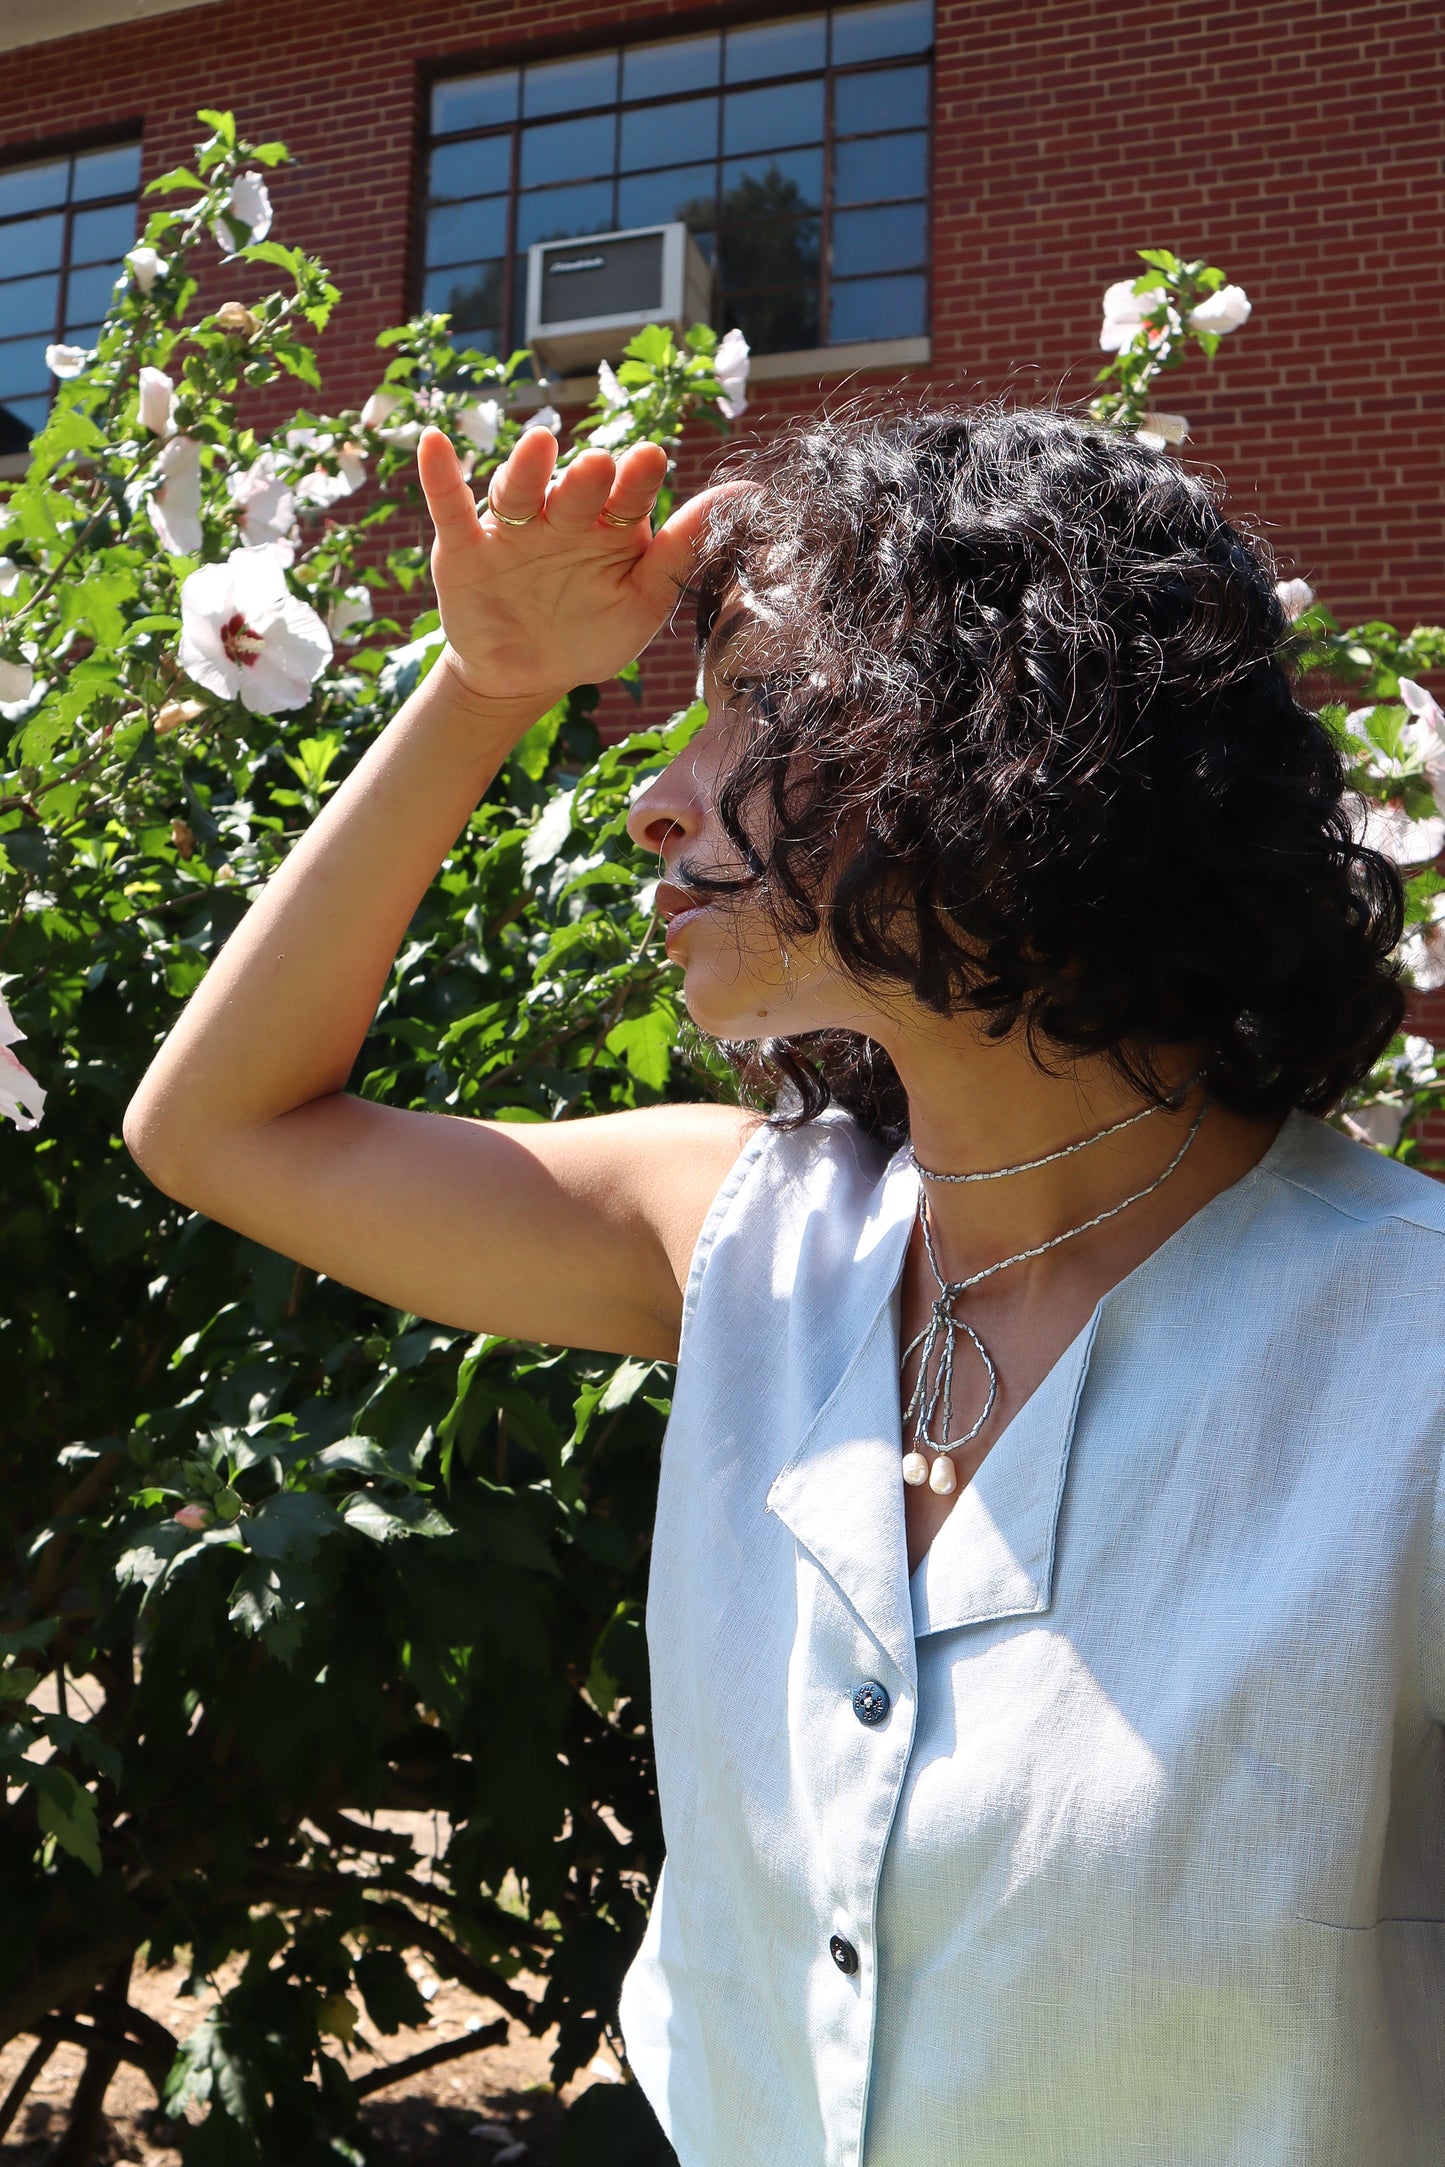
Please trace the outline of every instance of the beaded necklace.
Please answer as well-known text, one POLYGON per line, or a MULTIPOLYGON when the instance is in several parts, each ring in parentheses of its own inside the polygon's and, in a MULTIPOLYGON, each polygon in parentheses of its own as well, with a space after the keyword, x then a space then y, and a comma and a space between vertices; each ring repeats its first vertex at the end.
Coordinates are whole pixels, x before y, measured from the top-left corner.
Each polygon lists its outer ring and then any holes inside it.
MULTIPOLYGON (((1033 1259, 1110 1220, 1157 1191, 1180 1165, 1197 1134, 1212 1101, 1206 1096, 1179 1148, 1158 1176, 1119 1202, 1074 1227, 954 1282, 945 1282, 935 1252, 925 1192, 920 1188, 919 1213, 927 1258, 938 1289, 928 1323, 903 1352, 903 1365, 919 1347, 923 1348, 917 1382, 904 1413, 905 1426, 912 1424, 915 1447, 902 1458, 903 1481, 916 1487, 926 1481, 935 1493, 946 1496, 957 1487, 957 1471, 951 1455, 978 1435, 991 1414, 997 1398, 998 1378, 995 1364, 979 1333, 967 1320, 952 1313, 955 1301, 973 1287, 1024 1261, 1033 1259), (984 1408, 967 1430, 952 1440, 932 1434, 940 1406, 945 1429, 950 1405, 955 1344, 962 1332, 983 1362, 988 1383, 984 1408), (931 1466, 918 1445, 925 1444, 936 1454, 931 1466), (937 1356, 937 1370, 930 1388, 928 1373, 937 1356)), ((973 1173, 947 1174, 921 1167, 908 1144, 907 1159, 924 1181, 959 1184, 994 1180, 1037 1169, 1067 1158, 1163 1109, 1151 1104, 1084 1138, 1027 1162, 973 1173)))

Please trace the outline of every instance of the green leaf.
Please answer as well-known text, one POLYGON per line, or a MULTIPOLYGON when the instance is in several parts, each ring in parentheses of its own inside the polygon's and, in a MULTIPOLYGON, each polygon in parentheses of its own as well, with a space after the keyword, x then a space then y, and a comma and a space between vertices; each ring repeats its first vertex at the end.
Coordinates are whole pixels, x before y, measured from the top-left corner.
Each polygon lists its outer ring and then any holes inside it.
POLYGON ((650 324, 634 335, 624 349, 625 357, 641 362, 654 369, 664 366, 673 357, 675 350, 671 332, 664 326, 650 324))
POLYGON ((670 1014, 655 1007, 643 1015, 622 1020, 607 1035, 605 1042, 608 1050, 622 1057, 630 1073, 649 1087, 660 1090, 666 1086, 669 1077, 674 1036, 674 1026, 670 1014))
POLYGON ((97 1817, 92 1796, 68 1772, 51 1764, 40 1765, 25 1763, 26 1772, 37 1797, 37 1820, 43 1832, 53 1837, 60 1848, 76 1858, 98 1876, 102 1870, 97 1817))
POLYGON ((260 1558, 279 1564, 310 1562, 322 1540, 338 1531, 342 1524, 335 1508, 327 1498, 309 1490, 284 1491, 265 1500, 251 1516, 237 1523, 237 1529, 247 1548, 260 1558))
POLYGON ((367 1950, 355 1961, 353 1975, 371 2022, 380 2033, 390 2036, 402 2029, 418 2027, 428 2021, 429 2009, 399 1952, 388 1947, 367 1950))
POLYGON ((408 1536, 439 1537, 452 1533, 451 1523, 437 1510, 417 1506, 416 1501, 408 1500, 404 1506, 390 1506, 370 1492, 355 1492, 344 1501, 341 1510, 346 1523, 350 1528, 376 1542, 385 1544, 408 1536))

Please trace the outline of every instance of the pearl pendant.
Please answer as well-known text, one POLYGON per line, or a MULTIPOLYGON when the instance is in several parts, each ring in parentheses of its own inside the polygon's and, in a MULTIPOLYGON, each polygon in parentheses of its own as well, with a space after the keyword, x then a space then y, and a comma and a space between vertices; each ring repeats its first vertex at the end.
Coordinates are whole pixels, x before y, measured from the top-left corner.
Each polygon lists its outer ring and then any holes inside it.
POLYGON ((957 1488, 957 1472, 951 1457, 945 1453, 939 1453, 932 1465, 929 1475, 929 1487, 938 1495, 949 1495, 957 1488))
POLYGON ((927 1482, 929 1475, 928 1461, 922 1452, 915 1450, 905 1455, 902 1461, 902 1474, 904 1482, 912 1486, 919 1486, 927 1482))

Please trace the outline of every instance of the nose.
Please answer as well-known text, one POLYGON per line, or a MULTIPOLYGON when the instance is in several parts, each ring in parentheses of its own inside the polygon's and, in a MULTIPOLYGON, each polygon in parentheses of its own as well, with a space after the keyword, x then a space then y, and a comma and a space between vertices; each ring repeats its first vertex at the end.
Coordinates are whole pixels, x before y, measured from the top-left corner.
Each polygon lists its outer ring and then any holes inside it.
POLYGON ((678 757, 650 781, 631 806, 627 821, 627 832, 634 845, 654 855, 662 855, 670 845, 675 854, 702 832, 704 812, 693 763, 684 755, 678 757))

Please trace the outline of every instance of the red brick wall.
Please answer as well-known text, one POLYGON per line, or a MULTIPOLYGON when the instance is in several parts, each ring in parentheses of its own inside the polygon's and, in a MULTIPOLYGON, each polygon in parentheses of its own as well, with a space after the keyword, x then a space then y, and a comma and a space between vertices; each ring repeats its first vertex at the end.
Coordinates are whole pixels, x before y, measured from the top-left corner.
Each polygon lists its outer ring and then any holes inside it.
MULTIPOLYGON (((1445 439, 1445 367, 1437 269, 1445 202, 1445 51, 1438 0, 1272 0, 1024 0, 938 0, 934 364, 915 383, 1046 397, 1083 393, 1092 372, 1103 285, 1132 271, 1134 247, 1157 242, 1220 262, 1256 303, 1251 325, 1169 384, 1162 403, 1191 417, 1191 454, 1227 475, 1235 505, 1344 617, 1445 618, 1436 503, 1445 439)), ((377 376, 374 334, 405 311, 407 247, 424 61, 582 48, 620 33, 702 26, 725 11, 610 0, 423 0, 366 12, 334 0, 222 0, 220 4, 5 54, 0 72, 0 157, 118 120, 143 122, 147 178, 190 153, 197 105, 231 105, 253 138, 284 137, 301 163, 276 179, 277 234, 319 252, 334 268, 346 296, 325 344, 328 392, 336 403, 363 398, 377 376)), ((652 660, 648 705, 686 695, 688 661, 678 649, 652 660)), ((816 404, 816 384, 761 390, 748 425, 816 404)))

